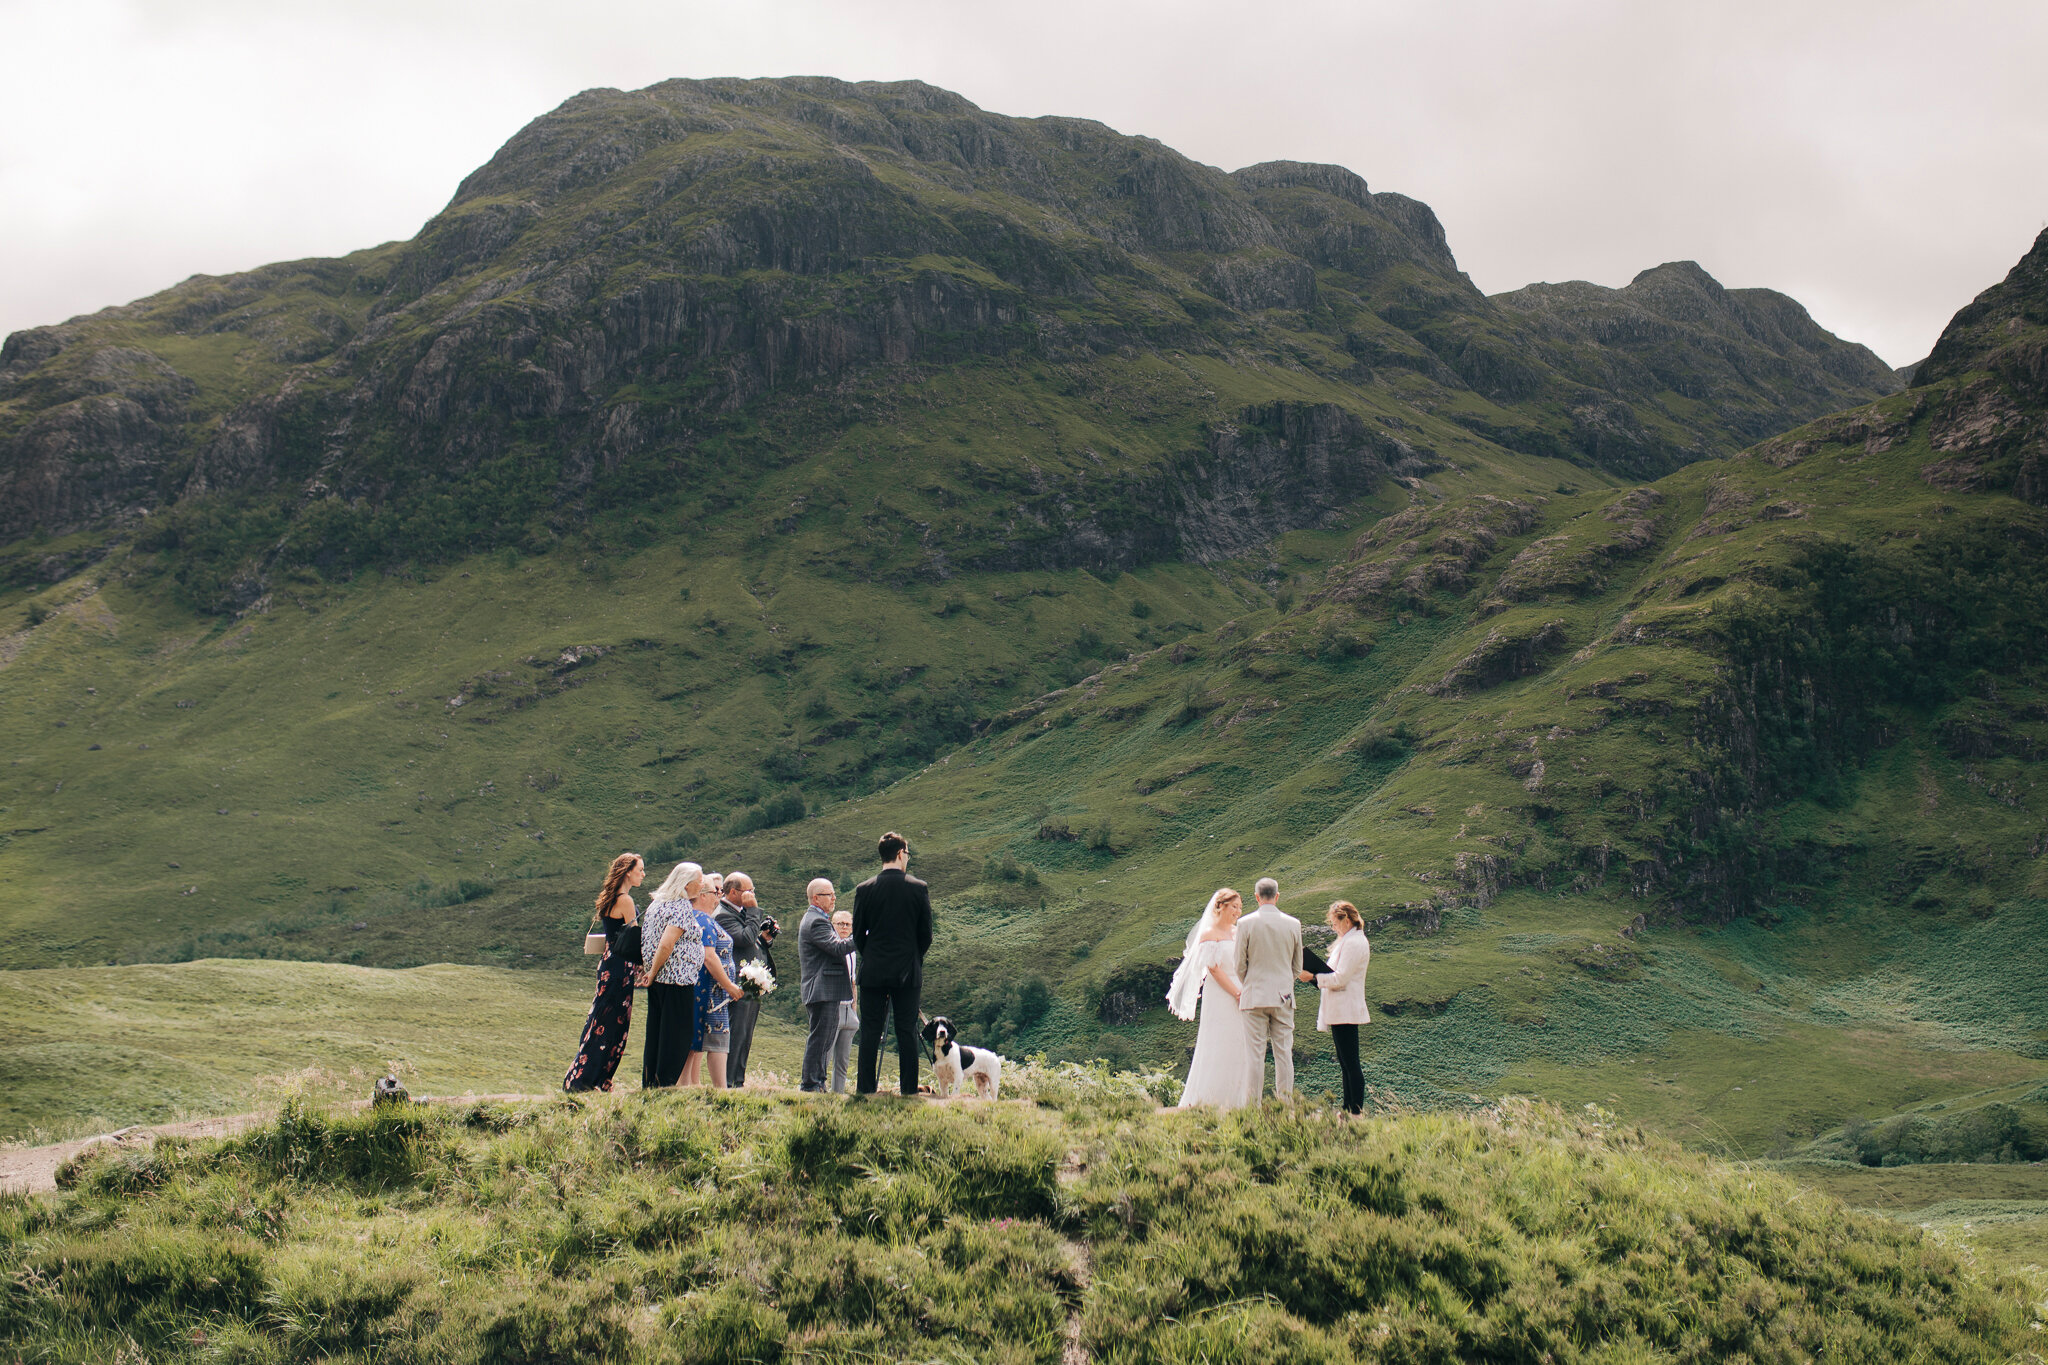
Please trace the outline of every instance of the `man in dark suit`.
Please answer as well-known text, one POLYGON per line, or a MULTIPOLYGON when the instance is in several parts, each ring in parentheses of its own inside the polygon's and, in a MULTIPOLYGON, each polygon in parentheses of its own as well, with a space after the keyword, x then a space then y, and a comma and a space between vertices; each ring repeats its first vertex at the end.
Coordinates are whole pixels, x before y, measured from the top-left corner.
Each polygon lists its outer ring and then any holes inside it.
POLYGON ((877 1090, 877 1061, 885 1018, 894 1015, 901 1094, 912 1097, 918 1093, 918 1048, 923 960, 933 938, 933 919, 927 884, 907 874, 909 848, 903 836, 889 831, 877 842, 883 870, 855 889, 852 942, 857 956, 859 1012, 861 1020, 857 1093, 870 1095, 877 1090))
MULTIPOLYGON (((758 903, 751 905, 753 885, 750 875, 737 871, 726 875, 714 918, 734 940, 733 951, 736 966, 752 961, 762 961, 773 973, 773 961, 768 949, 770 923, 758 908, 758 903)), ((728 1005, 731 1034, 727 1063, 727 1088, 742 1088, 746 1080, 748 1060, 762 1002, 759 996, 748 995, 728 1005)))
POLYGON ((836 904, 836 892, 831 881, 821 877, 812 880, 807 889, 808 906, 798 927, 798 947, 802 1002, 808 1009, 808 1030, 801 1074, 801 1089, 807 1092, 824 1092, 828 1081, 828 1062, 840 1026, 841 1004, 854 998, 846 955, 848 942, 837 937, 831 921, 836 904))

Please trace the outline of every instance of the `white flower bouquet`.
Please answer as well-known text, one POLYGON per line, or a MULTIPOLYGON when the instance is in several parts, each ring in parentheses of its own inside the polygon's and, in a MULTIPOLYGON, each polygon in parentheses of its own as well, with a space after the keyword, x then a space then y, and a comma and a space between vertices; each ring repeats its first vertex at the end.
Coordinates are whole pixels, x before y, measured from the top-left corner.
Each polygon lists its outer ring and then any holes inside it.
POLYGON ((751 960, 740 965, 739 972, 740 984, 745 995, 755 998, 763 997, 773 992, 777 985, 774 975, 764 962, 751 960))

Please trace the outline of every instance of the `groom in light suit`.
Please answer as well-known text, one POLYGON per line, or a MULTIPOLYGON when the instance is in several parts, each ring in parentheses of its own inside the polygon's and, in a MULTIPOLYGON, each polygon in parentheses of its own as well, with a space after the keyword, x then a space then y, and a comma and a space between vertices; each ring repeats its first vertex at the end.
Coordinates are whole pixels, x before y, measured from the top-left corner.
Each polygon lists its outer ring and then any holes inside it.
POLYGON ((1241 918, 1236 927, 1236 973, 1242 985, 1239 1000, 1253 1060, 1250 1099, 1256 1104, 1262 1089, 1265 1060, 1269 1045, 1274 1059, 1274 1093, 1277 1098, 1291 1098, 1293 1087, 1294 988, 1304 958, 1301 922, 1281 911, 1277 905, 1278 883, 1268 876, 1256 882, 1257 909, 1241 918))

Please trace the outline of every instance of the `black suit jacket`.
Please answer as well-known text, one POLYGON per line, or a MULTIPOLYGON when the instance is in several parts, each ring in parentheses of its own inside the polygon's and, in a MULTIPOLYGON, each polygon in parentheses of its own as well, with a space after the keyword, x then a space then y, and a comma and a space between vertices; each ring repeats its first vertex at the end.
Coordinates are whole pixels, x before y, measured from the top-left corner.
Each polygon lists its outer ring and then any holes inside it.
POLYGON ((773 975, 775 969, 771 950, 759 935, 766 916, 764 912, 735 905, 721 898, 713 915, 717 922, 734 940, 734 955, 736 964, 757 960, 762 961, 773 975))
POLYGON ((860 984, 866 988, 920 981, 922 962, 933 938, 933 918, 927 884, 903 871, 888 867, 855 889, 852 943, 857 954, 860 984))

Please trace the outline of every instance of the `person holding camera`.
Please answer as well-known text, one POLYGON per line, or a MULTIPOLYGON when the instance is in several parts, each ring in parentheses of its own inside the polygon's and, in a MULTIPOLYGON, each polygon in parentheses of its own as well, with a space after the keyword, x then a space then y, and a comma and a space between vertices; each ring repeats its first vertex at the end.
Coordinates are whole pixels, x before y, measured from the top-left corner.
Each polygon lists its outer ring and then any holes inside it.
MULTIPOLYGON (((770 947, 780 928, 774 919, 761 913, 750 875, 735 870, 725 876, 716 914, 718 924, 732 938, 734 960, 743 967, 748 961, 761 962, 773 975, 774 963, 770 947)), ((748 1060, 761 1006, 760 996, 751 994, 728 1005, 731 1033, 730 1050, 726 1063, 726 1088, 742 1088, 746 1082, 748 1060)))

